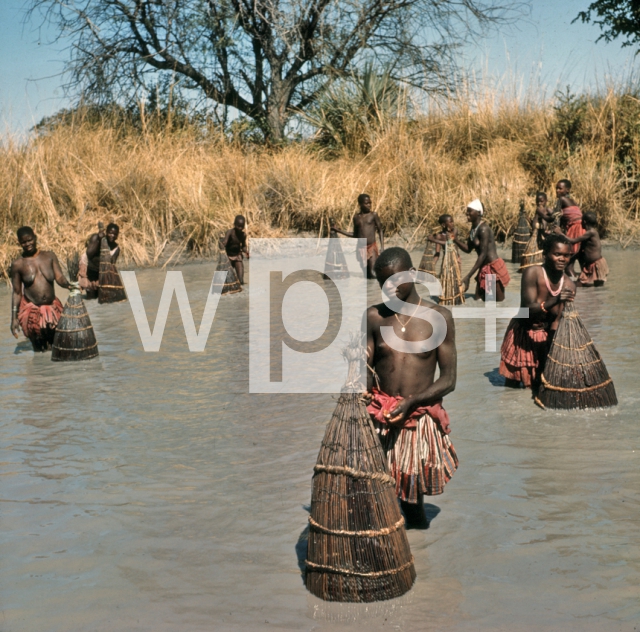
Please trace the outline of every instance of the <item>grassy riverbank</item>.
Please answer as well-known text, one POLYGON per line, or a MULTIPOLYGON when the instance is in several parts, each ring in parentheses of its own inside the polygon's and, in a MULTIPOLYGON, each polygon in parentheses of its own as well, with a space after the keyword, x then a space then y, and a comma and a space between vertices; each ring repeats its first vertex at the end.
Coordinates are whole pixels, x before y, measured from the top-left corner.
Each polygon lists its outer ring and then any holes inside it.
POLYGON ((462 224, 465 201, 479 196, 487 205, 487 218, 500 238, 508 238, 516 223, 520 198, 532 212, 534 191, 544 189, 553 197, 552 183, 563 176, 572 179, 578 203, 598 214, 602 230, 609 240, 626 246, 640 239, 638 212, 640 168, 640 100, 626 90, 613 90, 597 96, 561 97, 549 103, 525 103, 490 95, 471 106, 470 100, 447 103, 414 120, 391 120, 358 128, 367 143, 346 141, 329 153, 305 141, 274 150, 230 140, 217 132, 193 125, 135 128, 122 124, 95 123, 80 119, 39 132, 20 144, 7 137, 0 147, 0 270, 5 271, 16 254, 15 228, 30 223, 39 235, 41 247, 54 249, 62 258, 71 250, 80 248, 99 220, 119 222, 122 229, 123 261, 148 266, 164 260, 170 243, 177 256, 188 247, 205 256, 210 253, 216 237, 240 213, 248 217, 250 236, 283 236, 295 231, 325 231, 329 216, 346 226, 355 208, 355 198, 363 191, 369 192, 389 234, 401 233, 408 245, 415 246, 434 225, 438 214, 450 211, 462 224))

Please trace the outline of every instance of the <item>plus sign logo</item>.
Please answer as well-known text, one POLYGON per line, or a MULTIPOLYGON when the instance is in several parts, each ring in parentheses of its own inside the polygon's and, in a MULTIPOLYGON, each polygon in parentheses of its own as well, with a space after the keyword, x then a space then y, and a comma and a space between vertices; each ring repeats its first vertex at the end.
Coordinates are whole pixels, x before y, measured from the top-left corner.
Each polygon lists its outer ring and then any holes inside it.
POLYGON ((496 275, 486 275, 486 299, 483 307, 473 307, 453 306, 452 313, 454 318, 484 319, 485 323, 485 352, 496 352, 497 348, 496 344, 497 326, 497 319, 529 318, 529 308, 507 307, 497 307, 495 287, 496 289, 496 275))

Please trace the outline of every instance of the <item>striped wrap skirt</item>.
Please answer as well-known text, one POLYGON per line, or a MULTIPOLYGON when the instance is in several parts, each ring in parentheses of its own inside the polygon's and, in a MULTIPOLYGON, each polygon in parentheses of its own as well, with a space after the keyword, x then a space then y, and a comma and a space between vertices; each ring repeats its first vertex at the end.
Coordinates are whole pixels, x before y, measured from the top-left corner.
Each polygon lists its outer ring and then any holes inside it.
POLYGON ((457 454, 449 438, 429 415, 425 414, 417 420, 416 428, 398 428, 372 421, 379 434, 381 443, 386 455, 390 472, 396 481, 396 493, 399 499, 411 503, 419 503, 419 495, 437 495, 443 493, 445 484, 451 479, 459 464, 457 454))

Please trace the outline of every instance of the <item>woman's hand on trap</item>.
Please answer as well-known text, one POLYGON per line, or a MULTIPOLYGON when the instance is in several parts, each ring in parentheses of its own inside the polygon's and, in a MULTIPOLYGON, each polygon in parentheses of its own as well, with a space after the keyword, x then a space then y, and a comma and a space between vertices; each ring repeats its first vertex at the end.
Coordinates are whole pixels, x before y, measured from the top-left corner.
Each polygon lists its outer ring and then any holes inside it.
POLYGON ((570 302, 574 300, 575 296, 575 290, 571 288, 563 288, 561 292, 559 297, 559 301, 564 302, 568 301, 570 302))

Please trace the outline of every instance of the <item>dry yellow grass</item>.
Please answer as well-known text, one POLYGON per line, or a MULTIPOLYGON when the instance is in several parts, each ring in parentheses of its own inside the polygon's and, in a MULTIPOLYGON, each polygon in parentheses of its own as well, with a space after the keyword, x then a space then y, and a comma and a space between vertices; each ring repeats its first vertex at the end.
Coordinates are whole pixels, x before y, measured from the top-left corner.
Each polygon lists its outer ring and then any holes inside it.
POLYGON ((149 266, 165 258, 168 243, 179 242, 178 253, 193 239, 198 253, 209 254, 218 234, 231 225, 235 214, 247 215, 250 236, 279 236, 293 230, 316 231, 332 217, 346 227, 354 210, 357 194, 368 191, 389 233, 401 232, 415 246, 434 225, 438 215, 448 211, 463 226, 465 202, 480 196, 487 208, 487 217, 499 236, 508 236, 516 224, 520 198, 533 210, 533 193, 543 185, 553 200, 552 182, 564 176, 573 180, 575 196, 584 209, 597 211, 608 236, 627 245, 640 235, 633 170, 640 161, 640 141, 617 121, 632 119, 640 110, 628 95, 613 92, 587 101, 582 122, 582 139, 578 147, 568 148, 552 137, 557 115, 550 104, 525 104, 488 98, 470 107, 471 100, 447 104, 414 121, 397 123, 373 138, 367 156, 345 153, 328 159, 310 145, 299 144, 276 150, 241 147, 214 134, 205 137, 195 129, 137 132, 111 126, 95 126, 82 121, 57 128, 19 144, 7 137, 0 147, 0 270, 5 273, 11 260, 19 254, 14 231, 22 224, 34 226, 43 248, 54 250, 63 259, 73 249, 80 249, 99 221, 120 223, 123 262, 149 266), (619 156, 623 136, 626 164, 622 169, 619 156), (539 164, 548 164, 542 177, 539 164))

